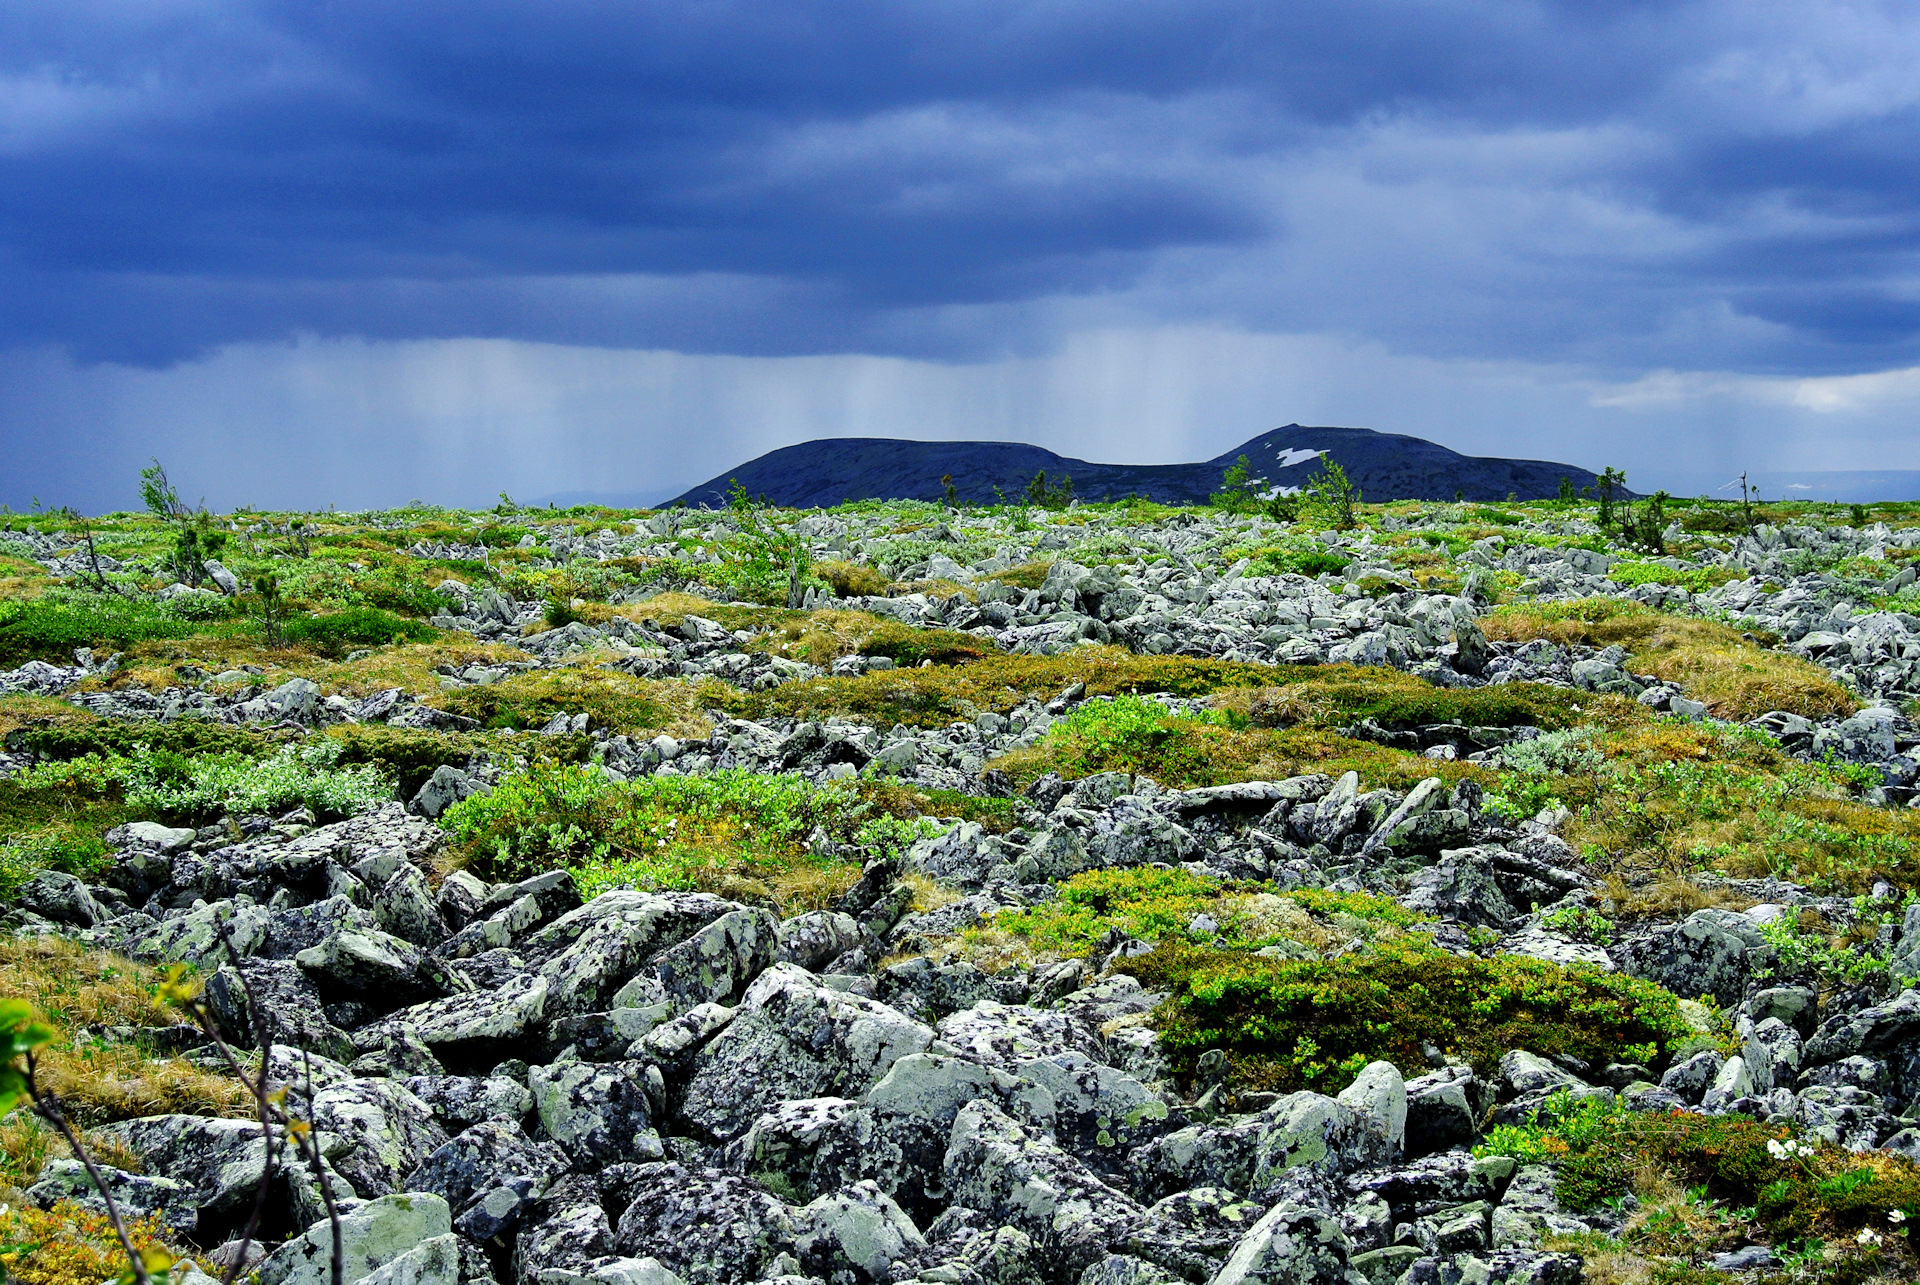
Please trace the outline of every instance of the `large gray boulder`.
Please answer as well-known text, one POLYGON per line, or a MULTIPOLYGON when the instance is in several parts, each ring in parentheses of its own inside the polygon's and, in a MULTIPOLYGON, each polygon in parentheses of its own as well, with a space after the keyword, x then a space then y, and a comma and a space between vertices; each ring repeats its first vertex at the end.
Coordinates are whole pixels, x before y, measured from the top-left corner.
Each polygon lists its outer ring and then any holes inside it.
POLYGON ((739 907, 718 898, 702 894, 662 894, 615 890, 569 911, 526 939, 526 954, 541 961, 537 972, 548 984, 547 1013, 555 1017, 607 1010, 618 991, 651 960, 739 907))
POLYGON ((111 916, 80 879, 69 873, 41 869, 16 889, 14 899, 20 907, 58 923, 80 928, 90 928, 106 922, 111 916))
POLYGON ((139 1157, 148 1173, 185 1184, 190 1190, 203 1226, 223 1225, 237 1217, 242 1219, 266 1170, 266 1145, 258 1122, 174 1114, 139 1118, 105 1125, 96 1131, 120 1142, 139 1157))
POLYGON ((636 1061, 599 1064, 574 1062, 530 1068, 528 1083, 543 1130, 577 1165, 590 1166, 612 1163, 660 1160, 664 1155, 653 1121, 646 1089, 647 1065, 636 1061))
MULTIPOLYGON (((395 1285, 416 1285, 429 1279, 454 1285, 458 1275, 443 1275, 431 1260, 444 1262, 444 1251, 456 1248, 451 1233, 451 1211, 446 1201, 431 1193, 402 1193, 384 1196, 340 1216, 345 1285, 355 1285, 410 1254, 431 1245, 435 1247, 387 1278, 395 1285)), ((334 1238, 330 1223, 322 1222, 287 1241, 259 1265, 259 1285, 329 1285, 334 1238)))
POLYGON ((1684 998, 1712 996, 1723 1008, 1733 1008, 1744 996, 1756 969, 1771 967, 1775 956, 1752 919, 1730 911, 1710 908, 1697 911, 1678 924, 1662 928, 1626 948, 1624 966, 1630 974, 1656 982, 1684 998))
POLYGON ((762 1279, 780 1255, 791 1253, 803 1224, 792 1208, 751 1181, 712 1170, 690 1169, 677 1164, 659 1163, 643 1166, 636 1177, 636 1193, 618 1222, 616 1237, 620 1253, 656 1259, 691 1285, 730 1285, 762 1279))
POLYGON ((759 1115, 780 1102, 802 1098, 861 1095, 902 1056, 926 1050, 934 1032, 884 1004, 820 985, 812 975, 789 965, 775 965, 749 987, 731 1023, 694 1056, 682 1098, 680 1116, 687 1123, 717 1139, 731 1139, 743 1133, 759 1115))
POLYGON ((994 1224, 1019 1229, 1044 1250, 1040 1270, 1049 1280, 1070 1280, 1123 1243, 1128 1228, 1142 1214, 1139 1206, 1045 1136, 1018 1123, 988 1100, 969 1103, 957 1115, 943 1168, 950 1201, 981 1212, 994 1224))
POLYGON ((357 1196, 370 1199, 405 1189, 404 1179, 449 1139, 428 1105, 408 1091, 399 1081, 358 1077, 318 1089, 312 1096, 311 1119, 316 1130, 332 1135, 345 1147, 328 1158, 336 1171, 349 1182, 357 1196))
POLYGON ((1351 1285, 1348 1265, 1351 1246, 1338 1217, 1330 1210, 1285 1199, 1271 1208, 1238 1242, 1224 1267, 1213 1277, 1212 1285, 1351 1285))
POLYGON ((796 1218, 800 1228, 795 1244, 804 1271, 828 1280, 856 1285, 877 1285, 888 1280, 892 1264, 927 1247, 924 1237, 896 1202, 869 1180, 814 1199, 796 1218))
POLYGON ((552 1146, 533 1143, 514 1120, 488 1120, 467 1129, 434 1151, 404 1179, 408 1190, 430 1192, 443 1198, 454 1212, 454 1227, 473 1240, 484 1241, 515 1229, 532 1203, 545 1193, 548 1183, 565 1169, 565 1159, 552 1146))

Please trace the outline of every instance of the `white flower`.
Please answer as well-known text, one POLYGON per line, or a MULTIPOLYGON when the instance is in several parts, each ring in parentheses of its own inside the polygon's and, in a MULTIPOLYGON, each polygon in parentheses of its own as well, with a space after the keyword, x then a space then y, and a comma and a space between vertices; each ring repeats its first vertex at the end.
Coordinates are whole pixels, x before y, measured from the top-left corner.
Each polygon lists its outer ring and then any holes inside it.
POLYGON ((1863 1245, 1876 1245, 1880 1243, 1882 1238, 1878 1232, 1870 1228, 1863 1228, 1856 1237, 1857 1242, 1863 1245))
POLYGON ((1888 1212, 1888 1218, 1891 1223, 1898 1224, 1904 1222, 1907 1216, 1901 1209, 1893 1209, 1888 1212))
POLYGON ((1786 1160, 1793 1154, 1787 1145, 1776 1139, 1770 1139, 1767 1143, 1767 1149, 1770 1155, 1777 1160, 1786 1160))

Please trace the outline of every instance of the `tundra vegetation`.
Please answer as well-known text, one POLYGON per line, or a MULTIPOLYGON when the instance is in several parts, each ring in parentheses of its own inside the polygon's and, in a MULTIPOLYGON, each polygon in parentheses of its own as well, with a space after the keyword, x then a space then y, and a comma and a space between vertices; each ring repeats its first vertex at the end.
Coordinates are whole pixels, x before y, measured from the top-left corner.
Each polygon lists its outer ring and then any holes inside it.
POLYGON ((33 1285, 200 1280, 460 1285, 1309 1282, 1894 1282, 1920 1277, 1908 1234, 1920 1193, 1920 507, 1637 497, 1615 471, 1549 501, 1432 503, 1362 496, 1330 462, 1301 494, 1270 493, 1242 457, 1206 507, 1080 502, 1063 476, 990 506, 870 501, 805 512, 766 508, 738 487, 723 510, 560 508, 213 513, 186 503, 158 463, 141 475, 142 511, 0 513, 0 1239, 0 1268, 33 1285))

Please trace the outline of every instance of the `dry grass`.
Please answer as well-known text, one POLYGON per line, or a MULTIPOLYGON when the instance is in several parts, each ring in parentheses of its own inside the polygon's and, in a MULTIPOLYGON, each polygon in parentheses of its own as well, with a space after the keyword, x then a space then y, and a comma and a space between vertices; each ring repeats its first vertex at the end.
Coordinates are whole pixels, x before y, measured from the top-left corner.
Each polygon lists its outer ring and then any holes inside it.
POLYGON ((915 913, 923 913, 949 905, 963 899, 963 894, 947 887, 923 872, 915 871, 902 874, 899 879, 910 886, 915 893, 910 909, 915 913))
POLYGON ((432 672, 435 665, 493 664, 526 660, 526 653, 516 648, 479 642, 453 633, 433 642, 380 647, 355 662, 332 661, 300 647, 268 648, 253 639, 203 636, 184 639, 147 641, 132 647, 121 671, 107 681, 90 680, 82 686, 89 689, 143 687, 153 692, 179 684, 178 667, 191 664, 213 674, 254 664, 264 671, 251 681, 271 686, 302 676, 316 682, 324 693, 360 697, 395 686, 419 693, 437 690, 440 677, 432 672))
POLYGON ((1682 918, 1702 909, 1717 908, 1739 911, 1758 903, 1723 887, 1704 886, 1683 874, 1667 874, 1642 887, 1634 887, 1617 873, 1607 877, 1601 894, 1612 916, 1630 919, 1659 918, 1663 919, 1682 918))
POLYGON ((664 731, 681 738, 704 738, 712 728, 703 711, 713 696, 711 687, 678 681, 642 679, 620 671, 599 668, 596 653, 553 667, 516 674, 494 684, 460 688, 428 697, 429 704, 478 720, 484 725, 540 728, 556 714, 588 714, 591 726, 631 734, 655 735, 664 731))
POLYGON ((135 1045, 92 1040, 79 1034, 88 1025, 158 1026, 174 1024, 180 1017, 151 994, 160 977, 156 969, 55 938, 17 938, 0 941, 0 970, 8 995, 29 1000, 56 1030, 57 1038, 39 1054, 39 1083, 59 1095, 74 1118, 85 1125, 160 1113, 246 1116, 249 1112, 244 1088, 237 1081, 206 1072, 180 1057, 152 1057, 135 1045))
POLYGON ((863 596, 882 596, 888 592, 891 583, 884 574, 872 568, 838 560, 830 560, 815 563, 812 570, 832 587, 837 597, 844 598, 863 596))
POLYGON ((1499 608, 1483 622, 1488 637, 1515 642, 1543 638, 1560 644, 1623 645, 1629 652, 1628 667, 1678 685, 1690 698, 1703 701, 1719 716, 1742 721, 1779 708, 1813 718, 1853 713, 1859 703, 1823 669, 1797 657, 1759 647, 1728 627, 1715 622, 1663 614, 1625 600, 1603 598, 1499 608))
POLYGON ((0 556, 0 600, 26 601, 39 597, 52 587, 54 582, 50 575, 36 563, 6 556, 0 556))
POLYGON ((61 699, 24 694, 0 695, 0 739, 13 730, 42 719, 56 719, 66 723, 92 722, 96 716, 61 699))

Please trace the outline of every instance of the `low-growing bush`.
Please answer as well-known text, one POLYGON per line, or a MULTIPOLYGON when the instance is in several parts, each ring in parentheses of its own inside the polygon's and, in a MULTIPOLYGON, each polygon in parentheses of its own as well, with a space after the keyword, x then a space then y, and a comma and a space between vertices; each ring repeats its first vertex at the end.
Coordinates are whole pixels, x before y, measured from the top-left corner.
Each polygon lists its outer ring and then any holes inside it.
POLYGON ((558 867, 577 871, 585 895, 616 886, 709 890, 787 907, 810 908, 852 883, 865 859, 897 855, 916 837, 934 832, 930 824, 874 815, 850 784, 815 785, 796 775, 727 770, 701 776, 653 776, 617 783, 597 766, 540 761, 502 780, 491 792, 459 802, 441 818, 459 854, 479 876, 497 880, 517 879, 558 867), (845 850, 818 854, 808 845, 816 827, 845 850))
POLYGON ((1011 935, 1023 939, 1037 955, 1080 956, 1095 948, 1112 929, 1145 941, 1220 942, 1231 949, 1248 950, 1288 942, 1310 949, 1371 938, 1381 929, 1411 927, 1419 918, 1392 901, 1362 893, 1291 892, 1276 894, 1270 885, 1230 883, 1175 867, 1149 866, 1084 872, 1061 883, 1054 899, 997 914, 989 927, 969 931, 978 936, 1011 935))
POLYGON ((1508 1049, 1524 1048, 1543 1055, 1566 1053, 1597 1064, 1625 1060, 1656 1062, 1666 1044, 1689 1036, 1675 996, 1648 981, 1512 955, 1486 959, 1453 955, 1413 937, 1400 937, 1330 960, 1286 960, 1168 940, 1126 966, 1145 984, 1172 992, 1156 1014, 1164 1046, 1182 1072, 1208 1049, 1223 1049, 1242 1082, 1260 1089, 1335 1091, 1371 1060, 1386 1059, 1405 1069, 1425 1065, 1424 1046, 1432 1045, 1489 1073, 1508 1049))
POLYGON ((34 659, 69 665, 76 647, 122 650, 147 639, 184 637, 194 632, 194 625, 163 610, 160 605, 147 599, 59 590, 28 601, 0 601, 0 667, 12 668, 34 659))
POLYGON ((217 723, 204 719, 186 718, 166 721, 87 718, 56 718, 40 720, 11 732, 6 743, 11 750, 28 752, 41 759, 64 761, 87 755, 129 755, 141 750, 163 750, 181 754, 221 753, 257 757, 276 751, 293 737, 291 732, 217 723))
POLYGON ((1349 565, 1350 559, 1311 542, 1302 541, 1283 545, 1265 547, 1251 553, 1248 574, 1260 576, 1277 576, 1287 574, 1297 574, 1315 577, 1324 574, 1340 574, 1349 565))
POLYGON ((989 574, 986 578, 1026 590, 1037 590, 1043 585, 1052 565, 1050 561, 1032 561, 989 574))
POLYGON ((1722 567, 1693 567, 1678 569, 1656 562, 1623 560, 1615 562, 1607 572, 1607 578, 1618 584, 1632 586, 1650 583, 1682 587, 1693 593, 1704 592, 1737 579, 1745 579, 1745 573, 1722 567))
POLYGON ((1679 686, 1691 698, 1704 701, 1717 716, 1743 721, 1778 708, 1816 719, 1855 712, 1859 703, 1822 668, 1797 657, 1758 646, 1727 626, 1703 619, 1668 615, 1624 599, 1594 598, 1497 608, 1483 623, 1488 638, 1521 641, 1542 638, 1562 644, 1623 645, 1629 652, 1627 666, 1632 672, 1650 674, 1679 686))
POLYGON ((306 806, 322 819, 339 819, 370 810, 394 798, 394 781, 370 764, 341 766, 342 743, 325 737, 287 745, 267 757, 255 758, 232 752, 186 754, 170 750, 140 749, 129 755, 90 755, 35 767, 17 778, 22 788, 61 788, 83 781, 120 790, 130 810, 184 822, 205 823, 223 815, 272 814, 306 806))
MULTIPOLYGON (((0 1274, 19 1285, 98 1285, 127 1277, 127 1257, 108 1217, 64 1201, 44 1211, 28 1203, 16 1208, 0 1204, 0 1274)), ((150 1272, 159 1275, 176 1258, 155 1218, 128 1218, 125 1229, 150 1272)))
POLYGON ((1649 1170, 1666 1174, 1700 1198, 1744 1211, 1741 1219, 1758 1225, 1768 1240, 1783 1248, 1811 1237, 1847 1237, 1855 1246, 1882 1246, 1910 1265, 1913 1256, 1898 1233, 1905 1222, 1920 1216, 1920 1167, 1907 1157, 1884 1151, 1859 1155, 1778 1124, 1764 1124, 1742 1115, 1709 1116, 1680 1111, 1662 1113, 1629 1111, 1612 1101, 1575 1101, 1562 1093, 1551 1098, 1530 1125, 1497 1127, 1476 1151, 1480 1155, 1507 1155, 1528 1163, 1546 1161, 1556 1168, 1559 1198, 1574 1210, 1590 1210, 1623 1193, 1649 1170))
POLYGON ((590 727, 626 733, 656 733, 680 721, 682 713, 659 698, 659 686, 620 672, 577 666, 566 666, 515 674, 493 684, 463 687, 446 694, 436 702, 449 711, 479 720, 489 728, 539 729, 557 714, 587 714, 590 727))
POLYGON ((1161 692, 1193 697, 1232 687, 1257 687, 1288 681, 1307 671, 1297 668, 1174 656, 1141 656, 1116 647, 1089 645, 1052 657, 993 654, 966 665, 898 669, 851 677, 829 677, 785 683, 767 692, 748 693, 730 689, 715 693, 715 703, 738 716, 756 718, 784 716, 818 718, 839 714, 876 722, 935 727, 987 711, 1004 713, 1028 698, 1049 699, 1071 683, 1085 682, 1090 695, 1161 692))
POLYGON ((1213 704, 1245 714, 1256 726, 1281 727, 1302 723, 1342 726, 1366 719, 1393 730, 1444 723, 1470 726, 1563 728, 1605 706, 1591 694, 1535 683, 1498 684, 1471 688, 1442 688, 1393 668, 1336 665, 1299 670, 1297 679, 1271 688, 1231 690, 1215 698, 1213 704))
MULTIPOLYGON (((401 797, 411 797, 437 768, 443 764, 464 765, 475 758, 516 750, 496 735, 393 727, 377 724, 343 724, 328 730, 325 736, 341 745, 339 765, 370 764, 396 779, 401 797)), ((541 738, 539 754, 563 762, 583 762, 595 746, 591 736, 558 735, 541 738)))
POLYGON ((325 615, 312 615, 289 620, 283 628, 288 642, 309 647, 325 656, 338 657, 355 648, 384 646, 399 642, 429 642, 437 636, 437 631, 417 620, 407 619, 376 607, 357 607, 325 615))

